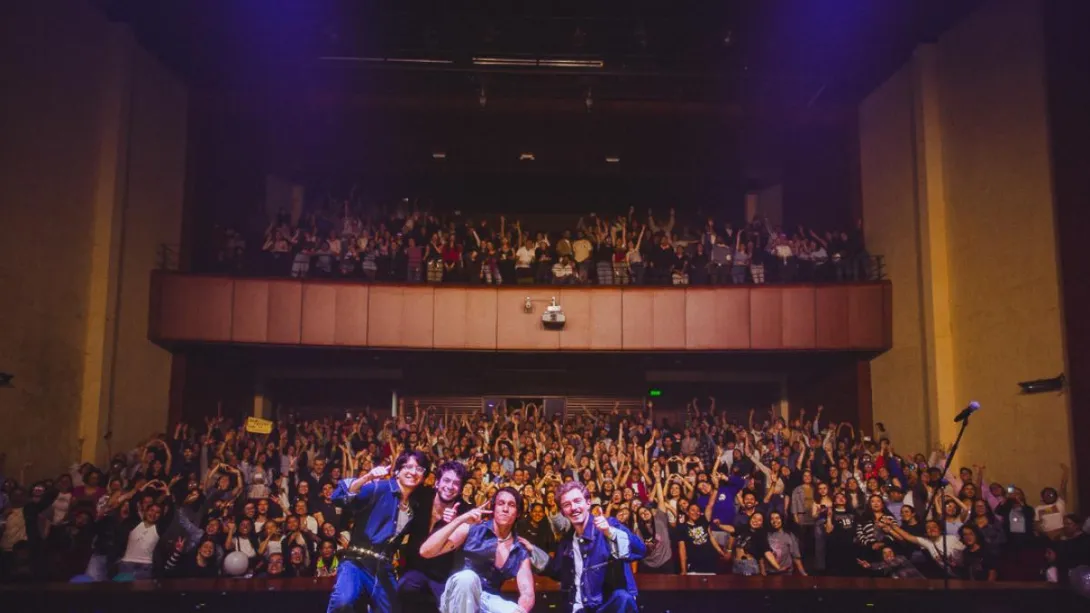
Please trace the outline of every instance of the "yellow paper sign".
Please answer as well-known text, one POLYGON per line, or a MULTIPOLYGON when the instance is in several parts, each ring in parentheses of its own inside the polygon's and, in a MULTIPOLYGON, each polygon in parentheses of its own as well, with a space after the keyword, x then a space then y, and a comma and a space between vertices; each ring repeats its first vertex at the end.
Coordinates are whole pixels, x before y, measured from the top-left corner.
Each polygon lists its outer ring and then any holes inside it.
POLYGON ((253 417, 248 417, 245 428, 247 432, 258 434, 269 434, 273 427, 273 422, 269 420, 253 417))

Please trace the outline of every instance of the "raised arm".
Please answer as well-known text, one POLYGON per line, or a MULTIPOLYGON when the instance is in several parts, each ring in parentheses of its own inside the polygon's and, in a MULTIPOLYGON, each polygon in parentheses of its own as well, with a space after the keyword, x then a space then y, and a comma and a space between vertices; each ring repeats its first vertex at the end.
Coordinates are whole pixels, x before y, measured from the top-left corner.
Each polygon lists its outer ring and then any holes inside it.
MULTIPOLYGON (((420 546, 419 553, 424 558, 433 558, 454 550, 463 545, 471 526, 484 520, 492 512, 486 509, 488 501, 470 511, 457 517, 452 521, 435 532, 420 546)), ((456 502, 455 511, 458 506, 456 502)))

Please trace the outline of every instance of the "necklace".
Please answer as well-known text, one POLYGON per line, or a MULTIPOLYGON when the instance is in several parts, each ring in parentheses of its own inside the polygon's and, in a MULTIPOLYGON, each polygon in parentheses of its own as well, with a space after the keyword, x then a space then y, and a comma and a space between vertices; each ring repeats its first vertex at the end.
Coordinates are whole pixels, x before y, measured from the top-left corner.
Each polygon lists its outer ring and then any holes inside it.
POLYGON ((499 538, 497 534, 499 544, 500 543, 503 543, 508 541, 512 539, 513 537, 513 533, 509 533, 506 537, 500 538, 499 538))

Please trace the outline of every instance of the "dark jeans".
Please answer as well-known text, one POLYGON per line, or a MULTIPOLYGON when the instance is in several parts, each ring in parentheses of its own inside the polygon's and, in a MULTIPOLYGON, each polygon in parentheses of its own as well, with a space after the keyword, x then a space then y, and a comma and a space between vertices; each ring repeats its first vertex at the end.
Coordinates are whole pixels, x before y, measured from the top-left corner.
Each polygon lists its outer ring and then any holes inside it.
POLYGON ((397 592, 399 598, 407 610, 417 611, 424 610, 437 610, 445 587, 445 582, 436 581, 430 578, 422 572, 417 570, 409 570, 401 578, 398 583, 397 592))
POLYGON ((636 600, 629 592, 624 589, 616 589, 606 597, 603 593, 603 602, 599 607, 593 608, 584 608, 583 611, 590 613, 638 613, 638 606, 636 600))

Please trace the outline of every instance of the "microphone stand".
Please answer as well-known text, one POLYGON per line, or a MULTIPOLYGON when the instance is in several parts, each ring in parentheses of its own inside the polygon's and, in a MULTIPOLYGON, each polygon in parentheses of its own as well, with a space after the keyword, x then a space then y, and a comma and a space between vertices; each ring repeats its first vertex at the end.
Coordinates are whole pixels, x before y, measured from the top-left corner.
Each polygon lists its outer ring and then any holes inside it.
POLYGON ((945 503, 943 491, 946 485, 946 476, 951 466, 969 422, 969 417, 967 414, 961 423, 961 427, 948 455, 945 459, 944 469, 938 484, 938 496, 932 495, 924 516, 925 520, 930 514, 934 512, 936 499, 943 497, 943 505, 939 510, 941 518, 939 522, 943 541, 943 552, 944 590, 949 590, 950 567, 948 556, 947 533, 948 522, 945 513, 945 503))

